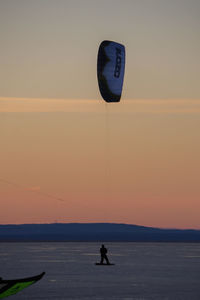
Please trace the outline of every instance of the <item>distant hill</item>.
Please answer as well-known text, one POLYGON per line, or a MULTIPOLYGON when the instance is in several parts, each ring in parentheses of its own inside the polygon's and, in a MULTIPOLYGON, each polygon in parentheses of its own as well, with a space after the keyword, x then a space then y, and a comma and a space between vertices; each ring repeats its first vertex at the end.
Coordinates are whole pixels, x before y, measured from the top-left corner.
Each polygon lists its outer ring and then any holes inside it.
POLYGON ((94 241, 98 242, 102 241, 119 242, 200 242, 200 230, 163 229, 148 227, 133 225, 110 223, 57 223, 53 224, 34 224, 12 225, 0 225, 0 241, 14 241, 18 242, 29 241, 94 241))

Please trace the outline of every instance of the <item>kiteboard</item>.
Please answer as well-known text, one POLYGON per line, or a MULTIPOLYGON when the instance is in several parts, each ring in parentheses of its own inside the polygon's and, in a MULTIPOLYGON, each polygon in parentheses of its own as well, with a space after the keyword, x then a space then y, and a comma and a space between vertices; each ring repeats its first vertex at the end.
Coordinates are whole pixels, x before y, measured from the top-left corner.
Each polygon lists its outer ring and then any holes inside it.
POLYGON ((39 280, 44 276, 45 272, 44 272, 40 274, 32 277, 28 277, 20 279, 6 280, 2 280, 4 279, 0 278, 0 299, 2 299, 9 296, 17 293, 23 289, 35 283, 39 280))
POLYGON ((95 263, 95 265, 106 266, 111 266, 116 264, 111 263, 107 264, 103 263, 95 263))

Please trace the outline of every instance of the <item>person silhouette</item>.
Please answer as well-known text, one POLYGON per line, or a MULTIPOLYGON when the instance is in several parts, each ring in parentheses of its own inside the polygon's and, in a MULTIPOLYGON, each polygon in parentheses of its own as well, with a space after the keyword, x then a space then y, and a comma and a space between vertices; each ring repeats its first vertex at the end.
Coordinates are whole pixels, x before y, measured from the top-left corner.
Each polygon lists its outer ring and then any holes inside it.
POLYGON ((103 264, 104 259, 105 259, 107 264, 111 264, 110 263, 107 256, 107 251, 108 253, 107 248, 106 249, 102 243, 102 245, 100 249, 101 259, 100 264, 103 264))

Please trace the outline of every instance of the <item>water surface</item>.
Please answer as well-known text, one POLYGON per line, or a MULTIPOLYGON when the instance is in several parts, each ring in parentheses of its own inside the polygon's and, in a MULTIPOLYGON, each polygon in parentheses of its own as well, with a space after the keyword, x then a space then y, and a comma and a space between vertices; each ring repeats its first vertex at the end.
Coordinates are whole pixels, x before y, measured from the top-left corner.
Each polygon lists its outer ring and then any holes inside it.
POLYGON ((106 300, 110 299, 123 300, 146 300, 151 299, 200 300, 200 244, 168 243, 106 243, 106 246, 109 250, 108 254, 111 262, 115 263, 115 266, 96 266, 94 263, 100 260, 99 253, 100 243, 69 243, 0 243, 0 255, 1 269, 0 276, 5 279, 9 279, 32 276, 45 270, 46 274, 41 281, 33 285, 9 299, 22 300, 37 300, 42 299, 48 300, 55 299, 62 300, 66 299, 95 300, 106 300))

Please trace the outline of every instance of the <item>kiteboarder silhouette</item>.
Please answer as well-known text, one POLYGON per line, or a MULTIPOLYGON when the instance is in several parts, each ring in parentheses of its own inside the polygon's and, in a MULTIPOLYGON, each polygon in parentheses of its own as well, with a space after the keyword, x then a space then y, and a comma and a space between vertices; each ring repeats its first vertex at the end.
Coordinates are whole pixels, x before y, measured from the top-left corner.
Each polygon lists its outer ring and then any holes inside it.
POLYGON ((105 259, 107 264, 111 264, 110 263, 107 256, 107 251, 108 253, 107 247, 106 249, 104 245, 102 245, 100 249, 101 259, 100 264, 103 264, 104 259, 105 259))

